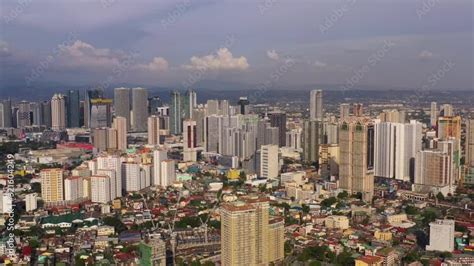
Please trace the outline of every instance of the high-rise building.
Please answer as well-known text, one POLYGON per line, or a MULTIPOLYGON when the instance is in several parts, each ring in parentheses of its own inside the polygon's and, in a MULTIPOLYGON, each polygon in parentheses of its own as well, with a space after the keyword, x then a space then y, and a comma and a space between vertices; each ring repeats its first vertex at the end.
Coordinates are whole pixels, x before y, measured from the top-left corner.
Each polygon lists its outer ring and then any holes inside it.
POLYGON ((12 127, 12 109, 11 100, 9 99, 5 100, 0 101, 0 128, 8 128, 12 127))
POLYGON ((148 99, 148 109, 149 115, 161 115, 160 110, 161 107, 163 107, 163 103, 160 97, 158 96, 154 96, 149 98, 148 99))
POLYGON ((466 123, 466 128, 465 149, 465 165, 469 167, 474 167, 474 119, 468 119, 466 123))
POLYGON ((372 200, 374 189, 374 177, 373 173, 374 163, 374 126, 368 121, 362 121, 343 123, 340 128, 339 138, 340 154, 340 165, 339 169, 340 183, 340 187, 350 193, 361 193, 364 201, 369 202, 372 200))
POLYGON ((118 149, 118 145, 117 130, 113 128, 96 128, 92 130, 92 142, 94 146, 94 148, 96 148, 98 152, 109 150, 114 150, 118 149))
POLYGON ((125 189, 127 192, 134 191, 138 191, 145 187, 143 185, 142 187, 140 168, 140 164, 133 162, 124 162, 122 165, 122 174, 124 175, 125 183, 125 189))
POLYGON ((454 116, 453 106, 450 104, 444 104, 441 106, 440 115, 443 116, 449 117, 454 116))
POLYGON ((313 120, 322 121, 323 119, 323 113, 322 90, 312 90, 310 93, 310 119, 313 120))
POLYGON ((354 103, 353 106, 353 115, 357 117, 362 117, 364 112, 363 108, 363 104, 361 103, 354 103))
POLYGON ((41 181, 41 197, 45 203, 51 203, 60 202, 64 200, 64 195, 63 191, 64 185, 63 174, 63 170, 59 168, 52 168, 48 169, 42 169, 40 173, 41 181))
POLYGON ((302 136, 303 156, 302 160, 309 162, 317 162, 319 158, 319 145, 321 144, 323 124, 321 121, 312 120, 310 121, 306 120, 304 122, 302 136))
POLYGON ((453 186, 455 181, 453 175, 453 169, 452 156, 448 153, 441 150, 424 150, 417 153, 416 162, 415 171, 416 169, 415 182, 413 182, 417 185, 428 187, 436 187, 453 186))
POLYGON ((149 117, 148 118, 148 144, 151 145, 159 145, 160 143, 160 117, 154 115, 149 117))
POLYGON ((175 161, 173 160, 166 159, 161 162, 161 185, 162 187, 166 187, 172 185, 174 181, 175 183, 176 178, 175 165, 175 161))
POLYGON ((113 123, 113 128, 116 130, 117 134, 117 149, 122 151, 126 150, 128 145, 127 140, 127 122, 126 118, 122 117, 115 117, 113 123))
POLYGON ((344 103, 340 104, 340 119, 343 120, 349 117, 350 115, 350 105, 347 103, 344 103))
MULTIPOLYGON (((111 199, 115 199, 117 197, 116 193, 117 189, 117 182, 118 178, 122 178, 116 174, 116 170, 114 169, 98 169, 97 171, 97 175, 100 176, 107 176, 109 179, 109 187, 106 187, 107 192, 110 196, 111 199)), ((93 185, 93 183, 90 184, 93 185)))
POLYGON ((182 99, 181 95, 179 91, 173 91, 171 92, 170 113, 170 133, 173 134, 180 134, 182 131, 182 99))
POLYGON ((130 100, 130 90, 131 89, 122 87, 120 88, 115 88, 114 91, 114 104, 115 116, 118 117, 123 117, 126 119, 127 123, 127 129, 128 131, 131 127, 131 121, 130 100))
POLYGON ((47 128, 51 128, 52 126, 52 121, 51 106, 51 102, 49 101, 45 101, 41 103, 42 106, 41 111, 42 109, 42 119, 43 123, 47 128))
POLYGON ((122 192, 124 181, 124 177, 122 174, 122 158, 118 155, 102 155, 97 157, 97 170, 95 170, 93 174, 97 174, 102 173, 102 175, 108 175, 115 180, 110 185, 115 185, 115 189, 110 188, 111 192, 110 193, 116 197, 121 197, 123 193, 122 192), (115 173, 113 174, 103 170, 113 171, 115 173))
POLYGON ((29 193, 31 194, 26 194, 25 199, 25 203, 26 211, 29 212, 33 211, 37 209, 37 194, 35 193, 29 193))
POLYGON ((186 113, 185 117, 186 119, 191 118, 192 118, 194 108, 198 107, 197 106, 197 94, 194 90, 190 89, 187 92, 186 96, 188 99, 188 104, 186 113))
POLYGON ((260 176, 267 179, 272 178, 277 178, 279 173, 279 149, 277 145, 262 145, 260 151, 260 176))
POLYGON ((443 219, 438 219, 435 221, 430 223, 430 236, 429 245, 426 246, 426 250, 431 251, 450 252, 454 251, 454 243, 455 221, 446 219, 442 220, 443 219))
POLYGON ((105 175, 94 175, 90 177, 91 183, 91 201, 95 203, 104 203, 104 204, 109 202, 113 199, 111 196, 110 184, 111 179, 109 176, 105 175))
POLYGON ((435 127, 437 125, 438 113, 437 103, 435 102, 431 102, 430 113, 430 125, 431 127, 435 127))
POLYGON ((52 97, 51 104, 52 126, 53 131, 54 130, 59 130, 57 131, 64 130, 66 127, 66 105, 65 107, 66 102, 64 96, 60 94, 56 94, 52 97))
POLYGON ((68 90, 67 95, 67 105, 66 103, 67 111, 66 110, 67 117, 67 127, 70 128, 76 128, 80 127, 80 97, 79 90, 68 90))
POLYGON ((205 125, 206 117, 205 108, 195 108, 193 111, 193 116, 192 114, 193 120, 197 121, 196 122, 196 146, 204 146, 205 142, 205 125))
POLYGON ((189 161, 193 162, 197 161, 197 152, 196 148, 197 146, 197 142, 196 121, 188 119, 183 122, 183 160, 185 161, 189 161))
POLYGON ((91 117, 92 105, 91 100, 104 98, 103 92, 104 91, 96 89, 92 89, 94 90, 86 90, 85 92, 84 107, 84 116, 83 114, 84 122, 84 126, 87 128, 94 128, 94 126, 91 126, 91 117))
POLYGON ((238 103, 240 111, 240 114, 245 115, 249 113, 249 101, 247 97, 240 97, 238 103))
POLYGON ((282 112, 272 112, 268 114, 270 121, 270 125, 273 127, 277 127, 279 132, 279 146, 281 147, 285 146, 286 142, 286 113, 282 112))
POLYGON ((30 103, 26 101, 22 101, 18 104, 17 121, 17 128, 24 128, 32 125, 31 121, 32 122, 31 116, 30 103))
POLYGON ((65 200, 68 201, 74 202, 82 198, 83 196, 83 178, 79 176, 71 176, 64 179, 64 186, 65 200))
POLYGON ((166 265, 166 244, 162 239, 156 238, 150 239, 146 238, 144 242, 140 242, 139 247, 140 258, 139 265, 147 265, 152 266, 158 265, 156 266, 166 265))
POLYGON ((290 147, 296 150, 300 150, 302 146, 301 142, 302 138, 302 129, 300 128, 296 128, 291 130, 286 133, 286 147, 290 147))
POLYGON ((147 107, 148 92, 145 88, 132 88, 132 127, 134 131, 141 132, 145 132, 147 129, 148 105, 147 107))
POLYGON ((461 118, 460 116, 456 116, 444 117, 442 116, 438 118, 438 130, 437 134, 438 138, 443 139, 447 139, 451 137, 455 138, 460 141, 461 137, 461 118))
POLYGON ((89 120, 89 124, 90 128, 111 127, 112 118, 111 107, 113 102, 112 99, 96 98, 89 101, 90 105, 89 120))
POLYGON ((161 164, 163 161, 168 159, 167 155, 167 151, 162 149, 158 149, 153 151, 153 172, 152 185, 157 186, 165 186, 163 185, 167 183, 162 179, 161 168, 162 164, 161 164))
POLYGON ((405 113, 404 111, 394 110, 384 110, 379 114, 379 118, 381 122, 404 123, 405 123, 405 113))

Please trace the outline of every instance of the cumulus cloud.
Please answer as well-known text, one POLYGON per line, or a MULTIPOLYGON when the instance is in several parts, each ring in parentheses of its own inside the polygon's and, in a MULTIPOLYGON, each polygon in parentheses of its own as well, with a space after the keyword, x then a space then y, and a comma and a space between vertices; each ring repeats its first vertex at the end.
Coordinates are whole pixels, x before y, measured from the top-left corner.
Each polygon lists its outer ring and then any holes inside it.
POLYGON ((423 60, 428 60, 434 57, 434 54, 431 52, 427 50, 424 50, 418 54, 418 59, 423 60))
POLYGON ((140 69, 156 72, 154 71, 158 71, 159 72, 168 70, 169 65, 167 61, 167 60, 162 57, 154 57, 152 61, 150 63, 146 64, 141 64, 137 65, 137 68, 140 69))
POLYGON ((266 54, 269 59, 274 60, 276 61, 280 59, 280 57, 278 53, 277 54, 276 50, 272 49, 273 50, 267 50, 266 54))
POLYGON ((212 54, 200 57, 195 56, 191 57, 190 64, 182 66, 186 69, 197 70, 244 70, 248 69, 249 65, 246 58, 244 56, 238 57, 234 57, 230 51, 226 48, 220 48, 216 54, 212 54))
POLYGON ((327 63, 317 60, 314 62, 314 66, 321 68, 326 67, 327 65, 327 63))

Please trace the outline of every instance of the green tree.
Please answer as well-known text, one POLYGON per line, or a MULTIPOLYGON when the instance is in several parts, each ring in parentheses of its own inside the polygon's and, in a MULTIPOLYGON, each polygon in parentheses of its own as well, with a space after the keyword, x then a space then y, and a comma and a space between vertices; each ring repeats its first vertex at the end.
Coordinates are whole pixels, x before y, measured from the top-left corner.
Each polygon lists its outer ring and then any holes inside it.
POLYGON ((438 200, 439 201, 444 201, 445 199, 444 195, 440 192, 438 192, 438 195, 437 193, 436 197, 438 200))
POLYGON ((347 191, 344 191, 340 192, 337 196, 338 199, 345 199, 349 196, 348 195, 347 191))

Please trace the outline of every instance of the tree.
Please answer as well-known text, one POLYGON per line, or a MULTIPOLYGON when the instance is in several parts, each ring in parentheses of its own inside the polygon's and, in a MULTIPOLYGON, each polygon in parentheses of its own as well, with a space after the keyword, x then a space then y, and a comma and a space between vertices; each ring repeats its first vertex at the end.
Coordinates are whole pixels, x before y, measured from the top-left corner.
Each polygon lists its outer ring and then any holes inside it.
POLYGON ((440 192, 438 192, 438 195, 437 193, 436 197, 438 200, 439 201, 444 201, 445 199, 444 195, 440 192))
POLYGON ((338 199, 345 199, 349 196, 348 195, 347 191, 344 191, 340 192, 337 196, 338 199))
POLYGON ((329 197, 331 198, 325 199, 321 202, 321 206, 325 208, 328 208, 337 202, 337 199, 334 197, 329 197))
POLYGON ((303 213, 307 214, 308 212, 309 214, 310 208, 308 205, 304 204, 302 204, 302 209, 303 213))

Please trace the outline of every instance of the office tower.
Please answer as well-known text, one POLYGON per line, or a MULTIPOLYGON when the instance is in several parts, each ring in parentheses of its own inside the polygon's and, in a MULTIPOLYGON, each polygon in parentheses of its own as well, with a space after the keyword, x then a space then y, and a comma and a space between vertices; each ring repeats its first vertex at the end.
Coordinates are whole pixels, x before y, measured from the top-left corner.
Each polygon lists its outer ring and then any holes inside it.
POLYGON ((148 111, 149 115, 160 115, 160 108, 163 107, 163 103, 160 97, 158 96, 155 96, 148 98, 148 111))
POLYGON ((207 152, 218 153, 219 149, 220 128, 222 117, 217 115, 206 116, 205 129, 205 138, 206 150, 207 152))
POLYGON ((321 121, 323 120, 322 91, 323 90, 312 90, 310 93, 310 120, 314 120, 321 121))
POLYGON ((353 115, 357 117, 359 117, 363 116, 364 111, 363 110, 363 104, 361 103, 354 103, 353 106, 353 115))
POLYGON ((301 143, 302 135, 302 129, 300 128, 296 128, 286 132, 286 147, 290 147, 296 150, 297 150, 301 149, 302 145, 301 143))
POLYGON ((133 88, 132 91, 132 129, 137 132, 145 132, 147 126, 148 108, 147 103, 148 95, 148 91, 143 88, 133 88))
POLYGON ((149 117, 148 118, 148 127, 147 131, 148 135, 148 144, 151 145, 159 145, 160 143, 160 117, 156 116, 151 116, 149 117))
POLYGON ((27 212, 29 212, 33 211, 37 209, 37 194, 35 193, 29 193, 31 194, 26 194, 25 199, 25 207, 27 212))
POLYGON ((247 97, 240 97, 238 103, 240 111, 240 114, 245 115, 249 113, 249 101, 247 97))
POLYGON ((97 150, 99 152, 109 150, 114 150, 118 148, 117 134, 117 130, 113 128, 94 128, 92 131, 92 143, 97 150))
POLYGON ((174 181, 175 183, 176 178, 175 167, 175 161, 173 160, 166 159, 161 162, 161 185, 162 187, 166 187, 172 185, 174 181))
POLYGON ((127 122, 126 118, 122 117, 115 117, 113 121, 113 129, 115 129, 117 133, 117 149, 122 151, 126 150, 128 145, 127 140, 127 122))
POLYGON ((46 203, 51 203, 60 202, 64 200, 63 185, 64 184, 63 179, 63 170, 59 168, 52 168, 48 169, 42 169, 40 173, 41 181, 41 196, 42 200, 46 203))
POLYGON ((279 145, 279 139, 280 141, 279 134, 279 128, 277 127, 272 127, 267 124, 267 125, 264 132, 265 136, 264 137, 264 143, 262 144, 269 145, 279 145))
POLYGON ((51 102, 49 101, 45 101, 41 103, 42 107, 41 109, 42 113, 42 119, 43 123, 47 128, 51 128, 52 126, 52 119, 51 106, 51 102))
POLYGON ((440 115, 441 116, 449 117, 454 116, 453 108, 451 104, 444 104, 441 106, 440 115))
POLYGON ((395 147, 396 123, 376 123, 374 129, 375 127, 375 156, 374 171, 374 175, 378 177, 393 178, 395 175, 395 147))
POLYGON ((12 111, 11 100, 9 99, 5 100, 0 101, 0 127, 3 128, 8 128, 12 127, 12 111))
POLYGON ((465 165, 469 167, 474 167, 474 119, 470 119, 466 121, 466 129, 465 148, 465 165))
POLYGON ((344 122, 340 128, 339 136, 340 158, 339 177, 340 175, 340 188, 346 190, 350 193, 361 193, 364 201, 370 202, 373 196, 374 190, 374 177, 373 173, 374 161, 374 127, 368 120, 348 123, 344 122))
POLYGON ((168 159, 167 155, 167 151, 162 149, 158 149, 153 151, 153 172, 152 185, 157 186, 165 186, 162 184, 166 184, 166 182, 162 180, 161 169, 162 163, 163 161, 168 159))
POLYGON ((415 184, 426 186, 441 187, 446 186, 450 186, 454 185, 453 170, 453 166, 452 159, 451 155, 446 152, 439 150, 424 150, 418 152, 416 159, 416 167, 415 184))
POLYGON ((379 118, 381 122, 404 123, 405 123, 405 113, 404 111, 392 110, 384 110, 379 114, 379 118))
POLYGON ((430 125, 432 128, 436 126, 437 125, 438 113, 437 103, 435 102, 431 102, 430 109, 430 125))
POLYGON ((83 114, 84 122, 84 126, 87 128, 94 128, 91 124, 91 111, 92 105, 91 100, 95 99, 99 99, 103 98, 103 90, 94 89, 92 90, 86 90, 85 94, 84 105, 84 116, 83 114))
POLYGON ((113 198, 111 197, 110 188, 111 184, 110 183, 111 179, 109 176, 103 175, 94 175, 90 177, 91 187, 91 201, 94 203, 105 203, 103 204, 110 202, 113 198))
POLYGON ((217 100, 213 100, 209 99, 211 100, 207 100, 206 107, 207 114, 208 116, 213 115, 218 115, 219 113, 219 101, 217 100))
POLYGON ((310 121, 306 120, 303 125, 302 140, 303 152, 302 156, 304 161, 309 162, 317 162, 319 159, 319 145, 321 144, 322 134, 323 125, 321 121, 316 121, 314 120, 310 121))
POLYGON ((230 106, 228 100, 220 100, 219 103, 219 114, 224 116, 228 116, 229 114, 229 110, 230 106))
POLYGON ((130 90, 131 89, 122 87, 120 88, 115 88, 114 91, 114 102, 113 100, 114 106, 115 116, 118 117, 123 117, 126 119, 127 123, 127 130, 130 130, 131 126, 131 120, 130 99, 130 90))
POLYGON ((197 106, 197 95, 195 91, 191 89, 190 88, 187 92, 186 97, 188 98, 188 102, 187 113, 185 117, 186 118, 192 118, 194 108, 198 107, 197 106))
POLYGON ((319 172, 322 178, 329 180, 333 176, 339 176, 339 145, 335 144, 321 144, 319 151, 320 156, 319 161, 319 172))
POLYGON ((30 103, 26 101, 23 101, 18 104, 17 121, 17 128, 23 128, 31 126, 30 105, 30 103))
POLYGON ((171 92, 170 105, 170 133, 173 134, 180 134, 182 131, 182 112, 181 114, 182 109, 181 98, 182 98, 179 91, 173 91, 171 92))
POLYGON ((344 103, 340 104, 340 119, 343 120, 349 118, 350 114, 350 105, 347 103, 344 103))
POLYGON ((285 146, 286 138, 286 113, 282 112, 272 112, 268 114, 270 121, 270 125, 273 127, 277 127, 279 132, 278 134, 279 136, 279 146, 281 147, 285 146))
POLYGON ((83 178, 79 176, 71 176, 64 179, 64 194, 65 192, 64 199, 67 201, 75 202, 81 198, 83 197, 83 178))
POLYGON ((196 141, 197 143, 196 126, 196 121, 188 119, 183 122, 183 160, 185 161, 189 161, 193 162, 197 161, 197 153, 196 146, 197 148, 196 141))
POLYGON ((435 221, 430 223, 430 236, 429 245, 426 246, 426 251, 430 251, 451 252, 454 251, 454 242, 455 222, 454 220, 442 219, 438 219, 435 221))
POLYGON ((41 111, 42 106, 41 103, 35 102, 31 102, 30 105, 30 111, 31 121, 33 126, 40 126, 43 124, 42 119, 42 109, 41 111))
POLYGON ((51 104, 52 125, 52 129, 57 131, 64 130, 66 127, 66 105, 65 107, 66 102, 64 96, 60 94, 56 94, 52 97, 51 104))
MULTIPOLYGON (((122 192, 124 181, 124 177, 122 174, 122 158, 118 155, 102 155, 97 158, 97 165, 96 163, 97 168, 93 174, 101 173, 109 176, 114 178, 116 180, 111 184, 115 184, 115 191, 111 191, 111 195, 115 195, 115 197, 121 197, 123 193, 122 192), (104 172, 103 170, 114 171, 114 176, 108 172, 104 172)), ((113 188, 110 189, 113 190, 113 188)))
POLYGON ((204 146, 205 140, 205 126, 206 116, 205 109, 203 108, 195 108, 193 111, 193 116, 192 114, 193 120, 197 121, 196 122, 196 146, 204 146))
POLYGON ((327 121, 323 123, 323 131, 321 139, 321 143, 328 144, 336 144, 338 143, 339 125, 336 123, 327 121))
POLYGON ((66 113, 67 115, 67 127, 70 128, 76 128, 80 127, 80 95, 78 90, 68 90, 67 97, 67 105, 66 103, 67 109, 66 113))
POLYGON ((263 178, 269 179, 270 178, 274 178, 278 177, 279 169, 279 149, 277 145, 263 145, 262 147, 261 145, 260 156, 260 176, 263 178))
POLYGON ((159 238, 155 238, 149 239, 147 236, 144 241, 139 243, 139 252, 140 256, 139 265, 155 265, 159 266, 162 265, 166 265, 166 243, 159 238))
POLYGON ((112 104, 112 99, 97 98, 90 100, 90 113, 89 124, 90 128, 94 128, 109 127, 111 126, 112 118, 111 108, 112 104))

